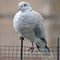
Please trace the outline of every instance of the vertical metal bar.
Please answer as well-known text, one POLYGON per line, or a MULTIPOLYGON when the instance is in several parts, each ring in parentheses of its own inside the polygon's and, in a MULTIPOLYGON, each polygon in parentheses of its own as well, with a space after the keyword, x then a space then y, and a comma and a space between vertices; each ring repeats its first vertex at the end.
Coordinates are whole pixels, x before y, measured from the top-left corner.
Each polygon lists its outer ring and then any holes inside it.
POLYGON ((21 60, 23 60, 23 42, 24 38, 22 37, 20 37, 21 43, 21 60))
POLYGON ((59 60, 59 42, 60 38, 58 36, 58 41, 57 52, 57 60, 59 60))

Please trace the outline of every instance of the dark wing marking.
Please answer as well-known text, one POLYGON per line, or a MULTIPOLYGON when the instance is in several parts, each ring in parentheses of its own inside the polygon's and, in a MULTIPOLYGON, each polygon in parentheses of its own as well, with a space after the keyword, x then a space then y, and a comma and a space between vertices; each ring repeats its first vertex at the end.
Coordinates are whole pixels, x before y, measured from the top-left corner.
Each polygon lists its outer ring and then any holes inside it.
POLYGON ((41 37, 42 32, 40 28, 39 29, 38 25, 36 25, 34 30, 37 37, 39 38, 47 44, 46 39, 43 37, 41 37))

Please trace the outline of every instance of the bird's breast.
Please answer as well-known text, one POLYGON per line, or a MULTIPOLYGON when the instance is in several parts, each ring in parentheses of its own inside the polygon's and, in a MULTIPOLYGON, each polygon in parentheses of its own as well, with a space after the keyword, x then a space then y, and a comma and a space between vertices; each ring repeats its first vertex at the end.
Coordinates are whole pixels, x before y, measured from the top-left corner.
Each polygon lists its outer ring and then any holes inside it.
POLYGON ((32 35, 33 31, 34 31, 35 25, 34 23, 22 23, 20 26, 20 30, 21 34, 25 35, 26 36, 32 35))
POLYGON ((34 31, 34 27, 28 25, 27 27, 26 25, 20 28, 22 29, 20 31, 23 36, 28 39, 33 40, 35 40, 33 38, 35 35, 34 31))
POLYGON ((20 30, 24 32, 24 33, 28 33, 32 31, 34 28, 34 24, 21 24, 20 26, 20 30))

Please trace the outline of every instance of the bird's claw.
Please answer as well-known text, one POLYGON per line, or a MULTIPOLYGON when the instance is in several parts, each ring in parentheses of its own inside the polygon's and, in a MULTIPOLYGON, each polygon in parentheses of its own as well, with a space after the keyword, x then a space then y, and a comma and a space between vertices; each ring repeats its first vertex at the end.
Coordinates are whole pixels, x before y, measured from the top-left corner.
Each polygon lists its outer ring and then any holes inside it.
POLYGON ((32 54, 34 50, 34 47, 31 47, 27 50, 30 51, 31 51, 32 54))

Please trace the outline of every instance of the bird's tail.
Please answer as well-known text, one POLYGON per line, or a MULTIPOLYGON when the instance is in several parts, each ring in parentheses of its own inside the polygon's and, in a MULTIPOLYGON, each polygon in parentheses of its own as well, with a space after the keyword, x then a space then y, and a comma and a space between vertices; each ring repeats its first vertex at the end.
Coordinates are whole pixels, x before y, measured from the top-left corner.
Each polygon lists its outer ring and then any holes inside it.
POLYGON ((36 45, 38 49, 42 54, 42 55, 47 56, 51 56, 52 54, 50 50, 47 46, 43 47, 41 47, 36 44, 36 45))

